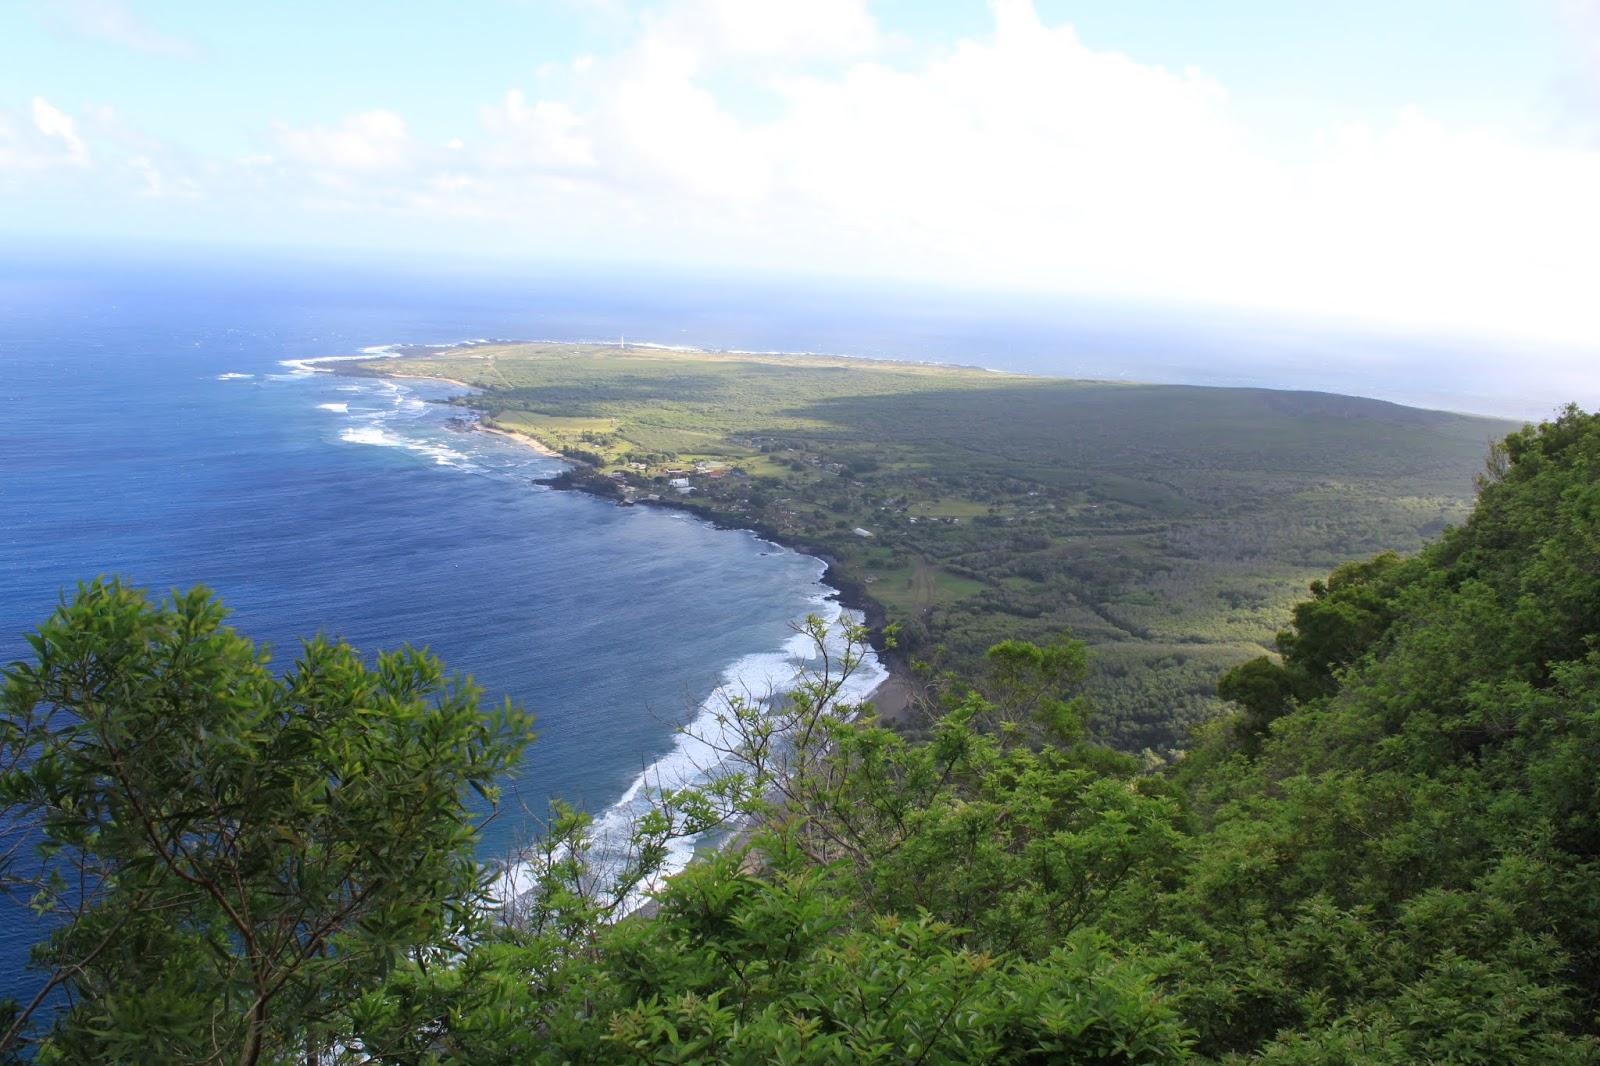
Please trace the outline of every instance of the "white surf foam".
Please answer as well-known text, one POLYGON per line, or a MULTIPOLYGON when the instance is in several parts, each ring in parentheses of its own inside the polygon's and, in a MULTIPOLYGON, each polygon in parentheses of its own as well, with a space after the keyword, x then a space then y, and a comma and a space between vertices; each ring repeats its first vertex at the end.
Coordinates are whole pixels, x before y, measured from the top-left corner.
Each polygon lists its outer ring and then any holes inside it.
MULTIPOLYGON (((637 776, 620 799, 596 817, 591 829, 601 877, 620 868, 634 822, 651 808, 653 800, 662 792, 706 782, 722 766, 719 754, 732 740, 719 721, 732 697, 763 701, 786 692, 797 682, 801 669, 813 660, 817 652, 809 635, 796 632, 779 651, 745 656, 727 668, 716 691, 702 702, 690 723, 679 733, 671 750, 637 776)), ((700 840, 698 836, 678 839, 668 844, 668 856, 657 878, 636 888, 622 908, 625 914, 643 904, 665 879, 682 870, 692 858, 700 840)), ((864 699, 889 676, 887 671, 869 648, 837 698, 850 704, 864 699)), ((529 863, 517 863, 504 870, 491 895, 502 904, 513 902, 537 886, 537 870, 529 863)), ((844 617, 858 624, 859 614, 819 595, 815 612, 829 624, 829 653, 836 658, 843 650, 839 621, 844 617)))
MULTIPOLYGON (((661 792, 704 782, 719 769, 718 750, 729 742, 717 720, 726 711, 728 698, 765 699, 792 689, 802 667, 815 657, 810 636, 796 633, 777 651, 744 656, 725 669, 717 689, 701 703, 685 729, 676 736, 673 748, 639 774, 618 801, 597 815, 592 830, 603 877, 609 854, 614 872, 623 858, 632 826, 661 792)), ((401 383, 385 378, 340 386, 341 391, 388 392, 393 408, 362 415, 365 424, 345 426, 339 437, 345 442, 379 447, 400 448, 433 458, 441 466, 469 465, 469 456, 448 446, 391 432, 384 424, 391 416, 428 406, 401 383)), ((624 907, 628 911, 643 903, 664 878, 681 870, 690 861, 700 840, 691 836, 669 844, 668 857, 656 882, 639 887, 624 907)), ((844 702, 860 702, 889 675, 869 648, 839 697, 844 702)), ((323 363, 363 360, 392 355, 399 344, 371 346, 358 355, 284 360, 293 378, 332 372, 323 363)), ((537 874, 531 865, 524 863, 509 866, 496 881, 494 897, 510 903, 534 888, 537 874)), ((815 597, 813 610, 827 622, 835 645, 842 639, 836 631, 846 611, 824 593, 815 597)), ((324 403, 318 407, 348 414, 348 404, 324 403)), ((428 346, 440 348, 489 343, 479 340, 428 346)), ((698 521, 691 515, 672 511, 668 517, 681 521, 698 521)), ((819 561, 814 575, 819 581, 826 568, 819 561)), ((852 611, 849 620, 859 622, 859 615, 852 611)), ((835 657, 843 647, 830 646, 835 657)))
POLYGON ((385 447, 404 447, 405 441, 376 426, 362 426, 360 427, 349 427, 342 431, 341 438, 345 442, 385 447))
POLYGON ((365 351, 361 354, 326 356, 308 358, 279 360, 279 365, 289 368, 292 376, 300 377, 323 373, 333 373, 331 369, 325 367, 320 364, 348 361, 367 361, 377 357, 381 357, 387 353, 375 351, 365 351))
POLYGON ((342 402, 329 402, 316 405, 319 409, 343 414, 349 413, 349 407, 348 403, 342 402))
POLYGON ((467 455, 441 444, 398 436, 377 425, 348 426, 340 433, 340 439, 349 443, 383 447, 400 448, 430 457, 438 466, 459 466, 467 461, 467 455))
POLYGON ((314 374, 334 372, 321 364, 349 361, 368 361, 380 358, 402 358, 399 354, 400 348, 452 349, 494 343, 486 337, 448 342, 421 344, 409 344, 397 342, 364 347, 359 350, 359 354, 335 355, 280 360, 279 365, 290 369, 289 377, 304 377, 314 374))
POLYGON ((225 372, 217 375, 216 380, 221 381, 244 380, 253 378, 255 375, 250 373, 236 372, 225 372))

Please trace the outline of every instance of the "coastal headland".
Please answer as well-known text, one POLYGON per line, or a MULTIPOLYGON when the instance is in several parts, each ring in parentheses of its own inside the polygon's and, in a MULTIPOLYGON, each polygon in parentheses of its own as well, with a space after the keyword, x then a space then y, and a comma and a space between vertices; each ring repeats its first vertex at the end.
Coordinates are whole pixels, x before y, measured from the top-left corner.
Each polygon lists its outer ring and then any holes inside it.
POLYGON ((1214 682, 1224 669, 1267 650, 1309 582, 1344 560, 1388 550, 1410 551, 1466 514, 1489 443, 1513 427, 1503 421, 1328 394, 1052 379, 933 364, 808 355, 690 351, 633 345, 492 342, 445 348, 405 348, 388 358, 337 364, 340 372, 441 378, 473 389, 448 401, 472 413, 463 424, 513 436, 575 464, 552 482, 629 504, 678 508, 823 558, 843 604, 862 610, 875 633, 897 622, 901 640, 884 658, 900 680, 879 699, 889 713, 913 662, 971 672, 989 644, 1009 636, 1042 641, 1066 629, 1091 645, 1095 732, 1125 750, 1182 748, 1189 728, 1215 712, 1214 682))

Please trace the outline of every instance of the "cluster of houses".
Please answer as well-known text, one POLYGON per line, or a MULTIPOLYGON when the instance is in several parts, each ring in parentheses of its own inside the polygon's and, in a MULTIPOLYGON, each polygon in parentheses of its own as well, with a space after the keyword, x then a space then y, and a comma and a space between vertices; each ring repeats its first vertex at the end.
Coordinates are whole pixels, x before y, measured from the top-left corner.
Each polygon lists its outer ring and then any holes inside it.
MULTIPOLYGON (((732 472, 727 464, 701 461, 690 467, 674 467, 662 469, 658 475, 667 478, 667 488, 678 495, 687 496, 696 491, 691 478, 721 479, 732 472)), ((624 491, 623 502, 631 502, 633 496, 630 475, 647 476, 650 468, 644 463, 628 462, 625 470, 608 471, 604 476, 624 491)), ((645 500, 660 500, 659 494, 652 493, 638 497, 645 500)))
POLYGON ((666 469, 662 472, 667 478, 667 486, 678 495, 689 495, 695 491, 690 476, 695 476, 710 479, 719 479, 728 475, 729 469, 726 465, 702 461, 694 464, 693 469, 677 468, 666 469))

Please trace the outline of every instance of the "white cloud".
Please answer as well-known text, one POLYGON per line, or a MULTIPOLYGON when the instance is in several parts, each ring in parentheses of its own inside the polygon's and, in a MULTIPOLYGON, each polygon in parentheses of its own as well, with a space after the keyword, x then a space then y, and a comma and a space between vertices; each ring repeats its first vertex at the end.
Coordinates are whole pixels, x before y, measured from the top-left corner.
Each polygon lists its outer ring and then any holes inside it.
POLYGON ((403 119, 392 111, 378 109, 351 115, 336 127, 297 128, 281 123, 275 125, 277 140, 288 157, 315 170, 359 172, 387 171, 402 167, 411 162, 415 148, 403 119))
POLYGON ((695 57, 666 41, 650 40, 630 56, 629 69, 615 82, 590 117, 602 140, 601 155, 612 165, 614 178, 651 195, 680 193, 731 204, 761 200, 768 192, 771 160, 755 141, 757 132, 744 126, 723 108, 714 94, 697 82, 695 57))
MULTIPOLYGON (((588 167, 595 163, 592 146, 581 130, 583 122, 567 104, 543 99, 530 106, 521 90, 514 89, 507 92, 499 103, 482 109, 483 124, 492 138, 491 158, 500 165, 560 168, 588 167)), ((456 140, 451 147, 465 147, 456 140)))
POLYGON ((862 5, 845 1, 809 6, 687 0, 643 20, 628 50, 598 61, 564 91, 533 98, 515 89, 480 113, 482 137, 430 158, 416 152, 398 115, 370 111, 331 129, 278 130, 286 154, 314 169, 354 172, 416 167, 409 188, 386 174, 385 208, 504 219, 513 228, 582 232, 584 242, 670 257, 676 249, 726 264, 776 265, 1152 299, 1263 306, 1355 318, 1600 340, 1600 276, 1591 250, 1600 244, 1600 153, 1443 125, 1413 110, 1382 124, 1303 132, 1301 143, 1267 142, 1241 120, 1224 86, 1201 71, 1168 69, 1087 45, 1068 25, 1044 25, 1027 0, 995 2, 993 31, 909 68, 873 58, 878 32, 862 5), (756 117, 730 105, 718 64, 764 56, 761 67, 734 84, 767 94, 772 106, 756 117))
POLYGON ((1045 28, 1025 3, 997 6, 994 38, 964 42, 947 56, 912 72, 863 63, 840 75, 780 80, 785 113, 758 134, 764 153, 777 163, 783 188, 815 214, 874 237, 881 257, 893 260, 897 248, 1007 282, 1023 276, 1081 285, 1124 269, 1140 270, 1167 245, 1176 226, 1196 237, 1215 231, 1219 195, 1241 184, 1260 185, 1264 168, 1245 151, 1246 134, 1228 116, 1222 87, 1200 74, 1171 72, 1087 48, 1069 28, 1045 28))
POLYGON ((194 55, 195 49, 189 41, 154 29, 138 16, 125 0, 51 0, 44 9, 48 24, 80 36, 159 56, 184 58, 194 55))
MULTIPOLYGON (((1215 77, 1093 47, 1066 25, 1045 24, 1026 0, 997 0, 992 30, 919 59, 888 47, 866 7, 852 0, 799 5, 711 0, 678 0, 627 23, 635 37, 617 53, 576 57, 528 90, 513 89, 449 127, 415 138, 400 114, 378 109, 310 128, 276 124, 273 151, 245 168, 255 203, 351 212, 379 211, 448 227, 466 219, 458 244, 525 247, 531 234, 548 254, 589 252, 669 261, 834 272, 1308 312, 1321 315, 1599 343, 1600 145, 1448 124, 1413 109, 1362 125, 1264 134, 1215 77)), ((87 159, 88 147, 69 117, 53 109, 44 123, 0 120, 0 167, 20 158, 87 159)), ((156 151, 127 147, 164 174, 177 173, 156 151)))
POLYGON ((75 118, 39 95, 32 99, 26 114, 0 106, 0 175, 34 174, 62 167, 87 168, 91 160, 89 146, 81 135, 75 118))
POLYGON ((870 52, 880 44, 877 25, 863 0, 810 0, 804 4, 783 0, 686 0, 669 8, 664 14, 645 18, 647 35, 713 57, 781 57, 786 59, 850 57, 870 52))
POLYGON ((195 164, 182 153, 124 122, 116 110, 108 105, 88 103, 72 115, 42 97, 34 97, 26 116, 0 107, 0 178, 50 175, 42 179, 60 187, 63 172, 73 172, 75 194, 93 198, 98 202, 115 203, 118 196, 132 192, 142 198, 193 198, 202 194, 201 182, 194 176, 195 164))
POLYGON ((42 97, 35 96, 31 104, 31 112, 34 126, 43 136, 57 140, 64 146, 68 160, 77 165, 86 165, 89 158, 88 147, 78 134, 75 119, 52 105, 42 97))
MULTIPOLYGON (((662 246, 675 242, 729 259, 1199 302, 1270 306, 1333 315, 1600 340, 1599 274, 1591 251, 1600 241, 1600 153, 1441 124, 1410 110, 1372 127, 1304 131, 1300 143, 1267 142, 1241 120, 1224 87, 1200 71, 1167 69, 1086 45, 1069 27, 1044 25, 1026 0, 995 3, 994 31, 909 70, 863 56, 830 73, 774 62, 754 83, 779 101, 770 117, 740 118, 711 87, 708 57, 783 51, 783 17, 717 30, 720 6, 694 1, 645 24, 640 40, 604 76, 608 88, 592 99, 521 102, 527 111, 559 107, 562 134, 586 145, 596 185, 625 186, 662 246)), ((832 32, 833 55, 868 51, 873 35, 832 32)))

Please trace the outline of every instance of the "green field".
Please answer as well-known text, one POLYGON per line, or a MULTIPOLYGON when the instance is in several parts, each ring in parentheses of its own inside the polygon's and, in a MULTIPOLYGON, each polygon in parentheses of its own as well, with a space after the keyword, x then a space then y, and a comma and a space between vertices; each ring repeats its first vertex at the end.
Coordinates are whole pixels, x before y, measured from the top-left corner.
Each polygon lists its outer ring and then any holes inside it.
MULTIPOLYGON (((485 391, 457 399, 493 425, 529 434, 606 474, 620 471, 632 496, 662 493, 718 519, 752 526, 835 559, 839 577, 902 626, 908 655, 965 670, 988 644, 1008 636, 1039 640, 1068 628, 1095 649, 1096 728, 1103 737, 1127 749, 1182 747, 1188 726, 1215 711, 1214 681, 1225 667, 1262 652, 1312 579, 1344 560, 1392 548, 1407 552, 1465 516, 1489 442, 1514 428, 1508 423, 1327 394, 1074 381, 858 359, 696 353, 570 344, 506 344, 410 354, 405 372, 458 379, 485 391), (689 477, 695 492, 680 499, 665 486, 669 477, 689 477)), ((373 362, 367 372, 394 370, 394 362, 373 362)))

